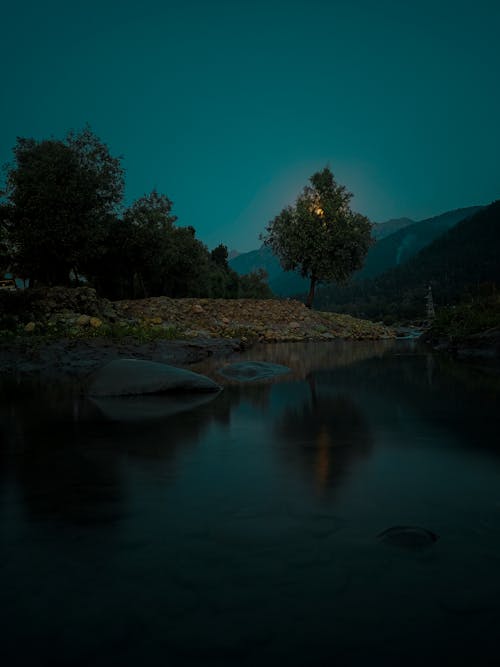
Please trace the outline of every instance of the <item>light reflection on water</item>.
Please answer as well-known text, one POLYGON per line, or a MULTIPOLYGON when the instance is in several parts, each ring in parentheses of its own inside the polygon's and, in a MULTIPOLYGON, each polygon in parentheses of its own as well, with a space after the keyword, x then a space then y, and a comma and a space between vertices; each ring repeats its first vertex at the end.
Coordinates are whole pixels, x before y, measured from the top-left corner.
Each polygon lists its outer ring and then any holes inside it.
MULTIPOLYGON (((380 343, 277 345, 251 349, 245 357, 289 365, 293 372, 270 383, 228 384, 213 401, 161 419, 122 423, 110 421, 73 386, 3 385, 1 390, 0 507, 1 546, 0 563, 2 650, 8 664, 274 665, 457 664, 490 664, 497 654, 496 631, 500 616, 500 461, 498 445, 498 378, 391 341, 380 343), (411 551, 381 545, 376 536, 387 527, 404 524, 424 526, 440 536, 430 549, 411 551)), ((223 362, 209 360, 196 368, 227 384, 217 372, 223 362)))

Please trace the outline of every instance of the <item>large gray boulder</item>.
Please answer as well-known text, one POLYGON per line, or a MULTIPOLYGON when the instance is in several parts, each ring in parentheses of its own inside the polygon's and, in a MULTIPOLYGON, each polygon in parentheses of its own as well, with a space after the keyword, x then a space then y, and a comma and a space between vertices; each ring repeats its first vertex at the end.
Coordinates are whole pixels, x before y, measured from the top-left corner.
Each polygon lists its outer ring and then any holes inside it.
POLYGON ((201 392, 196 393, 185 393, 177 395, 150 395, 128 396, 110 396, 96 397, 91 399, 105 417, 110 420, 124 422, 134 422, 148 420, 157 420, 164 419, 185 411, 190 411, 213 400, 216 396, 215 392, 201 392))
POLYGON ((143 360, 131 359, 118 359, 112 361, 96 372, 90 385, 88 393, 92 396, 132 396, 150 394, 193 392, 215 392, 220 391, 221 387, 208 377, 183 369, 160 363, 143 360))

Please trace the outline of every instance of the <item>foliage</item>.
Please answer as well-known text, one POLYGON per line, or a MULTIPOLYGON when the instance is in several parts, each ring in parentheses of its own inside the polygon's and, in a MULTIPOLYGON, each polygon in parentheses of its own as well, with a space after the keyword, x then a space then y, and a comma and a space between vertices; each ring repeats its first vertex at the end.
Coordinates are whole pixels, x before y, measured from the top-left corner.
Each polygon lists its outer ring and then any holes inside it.
POLYGON ((9 244, 7 230, 7 223, 9 216, 10 208, 6 205, 0 205, 0 278, 3 277, 4 273, 8 271, 11 263, 11 253, 9 248, 9 244))
POLYGON ((173 203, 167 196, 154 190, 135 201, 119 215, 123 192, 123 172, 119 159, 111 156, 107 147, 87 127, 79 133, 69 132, 64 140, 41 140, 19 138, 13 150, 15 159, 7 168, 6 186, 0 206, 0 272, 9 271, 28 279, 29 285, 78 285, 82 279, 94 286, 101 295, 114 299, 156 296, 234 298, 241 296, 271 295, 262 274, 241 278, 228 266, 228 248, 221 244, 211 251, 196 237, 195 228, 176 225, 177 217, 172 213, 173 203))
POLYGON ((500 326, 500 295, 494 290, 490 295, 473 298, 469 297, 456 305, 441 309, 433 322, 432 331, 437 337, 446 336, 452 339, 467 337, 500 326))
POLYGON ((24 324, 20 324, 14 317, 0 317, 0 340, 23 339, 42 344, 47 341, 58 340, 62 338, 77 339, 108 338, 119 341, 128 339, 142 343, 153 342, 159 340, 177 340, 186 337, 185 331, 175 326, 157 326, 145 323, 129 324, 121 322, 113 323, 104 322, 99 328, 84 327, 61 320, 60 321, 38 322, 32 332, 26 332, 24 324))
POLYGON ((306 305, 312 306, 316 284, 323 282, 343 282, 356 270, 360 268, 371 243, 371 224, 367 218, 350 210, 351 195, 344 186, 337 184, 330 169, 326 168, 310 177, 311 185, 305 187, 293 206, 287 206, 269 223, 263 236, 264 243, 269 246, 280 259, 282 267, 287 271, 299 270, 302 276, 310 279, 310 291, 306 305))
MULTIPOLYGON (((210 253, 204 244, 196 238, 194 227, 179 227, 174 224, 177 219, 172 213, 172 203, 167 196, 154 191, 142 197, 125 210, 122 219, 115 219, 110 222, 104 252, 98 260, 88 264, 85 272, 100 294, 112 299, 137 298, 166 295, 175 298, 193 297, 234 298, 239 297, 241 280, 227 264, 228 248, 221 244, 210 253)), ((245 295, 252 296, 265 290, 258 281, 247 284, 243 278, 245 295)))
POLYGON ((273 298, 273 294, 267 282, 267 275, 265 271, 259 268, 258 270, 241 276, 239 278, 239 298, 245 298, 268 299, 273 298))
POLYGON ((29 278, 31 283, 68 284, 71 269, 77 276, 87 262, 100 254, 107 221, 121 202, 123 191, 123 172, 119 159, 111 156, 107 147, 86 127, 80 133, 69 132, 64 140, 41 140, 18 138, 13 151, 15 160, 8 166, 5 196, 8 214, 4 219, 12 249, 12 262, 16 274, 29 278))

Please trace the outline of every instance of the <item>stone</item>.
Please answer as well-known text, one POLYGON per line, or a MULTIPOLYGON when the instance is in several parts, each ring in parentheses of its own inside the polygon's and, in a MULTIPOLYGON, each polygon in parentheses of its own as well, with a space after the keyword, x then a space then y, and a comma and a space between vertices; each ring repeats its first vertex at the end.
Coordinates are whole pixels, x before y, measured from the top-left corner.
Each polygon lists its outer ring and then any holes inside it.
POLYGON ((88 326, 90 323, 90 316, 84 314, 82 315, 81 315, 77 318, 76 323, 79 326, 88 326))
POLYGON ((394 526, 380 533, 377 537, 383 543, 390 546, 394 546, 407 549, 420 549, 429 547, 438 540, 438 536, 430 530, 416 526, 394 526))
POLYGON ((111 362, 96 372, 90 385, 89 392, 90 396, 132 396, 150 394, 193 392, 215 392, 220 391, 221 387, 209 378, 191 371, 152 361, 133 359, 118 359, 111 362))
POLYGON ((291 323, 290 321, 288 325, 289 329, 296 329, 300 328, 301 325, 297 322, 295 321, 292 321, 291 323))
POLYGON ((192 312, 197 313, 203 313, 204 311, 203 307, 201 305, 197 304, 194 304, 192 308, 192 312))
POLYGON ((30 322, 26 324, 24 328, 25 332, 30 333, 31 333, 35 330, 36 326, 35 322, 31 321, 30 322))
POLYGON ((287 366, 266 362, 250 361, 248 362, 240 362, 227 365, 218 371, 219 374, 230 379, 245 382, 268 379, 291 372, 287 366))
POLYGON ((203 393, 184 393, 179 395, 108 396, 91 399, 103 415, 112 421, 129 422, 164 419, 179 413, 191 410, 214 399, 217 392, 205 392, 203 393))
POLYGON ((102 325, 102 320, 96 317, 91 317, 89 321, 90 326, 93 328, 100 328, 102 325))

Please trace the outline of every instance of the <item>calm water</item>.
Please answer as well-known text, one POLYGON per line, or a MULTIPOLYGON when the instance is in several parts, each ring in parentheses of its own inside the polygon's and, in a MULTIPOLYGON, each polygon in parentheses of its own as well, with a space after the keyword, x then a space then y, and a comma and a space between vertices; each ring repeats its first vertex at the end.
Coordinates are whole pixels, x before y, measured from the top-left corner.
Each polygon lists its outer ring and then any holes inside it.
MULTIPOLYGON (((215 665, 500 665, 500 499, 499 382, 493 375, 413 350, 406 344, 274 345, 248 352, 249 358, 289 364, 294 372, 273 383, 230 385, 211 401, 177 413, 170 404, 165 417, 138 422, 131 408, 128 422, 112 422, 74 386, 6 385, 1 390, 0 427, 0 624, 2 665, 215 665), (439 540, 427 549, 406 549, 381 543, 376 535, 393 525, 418 525, 438 533, 439 540)), ((197 367, 215 375, 222 361, 197 367)))

